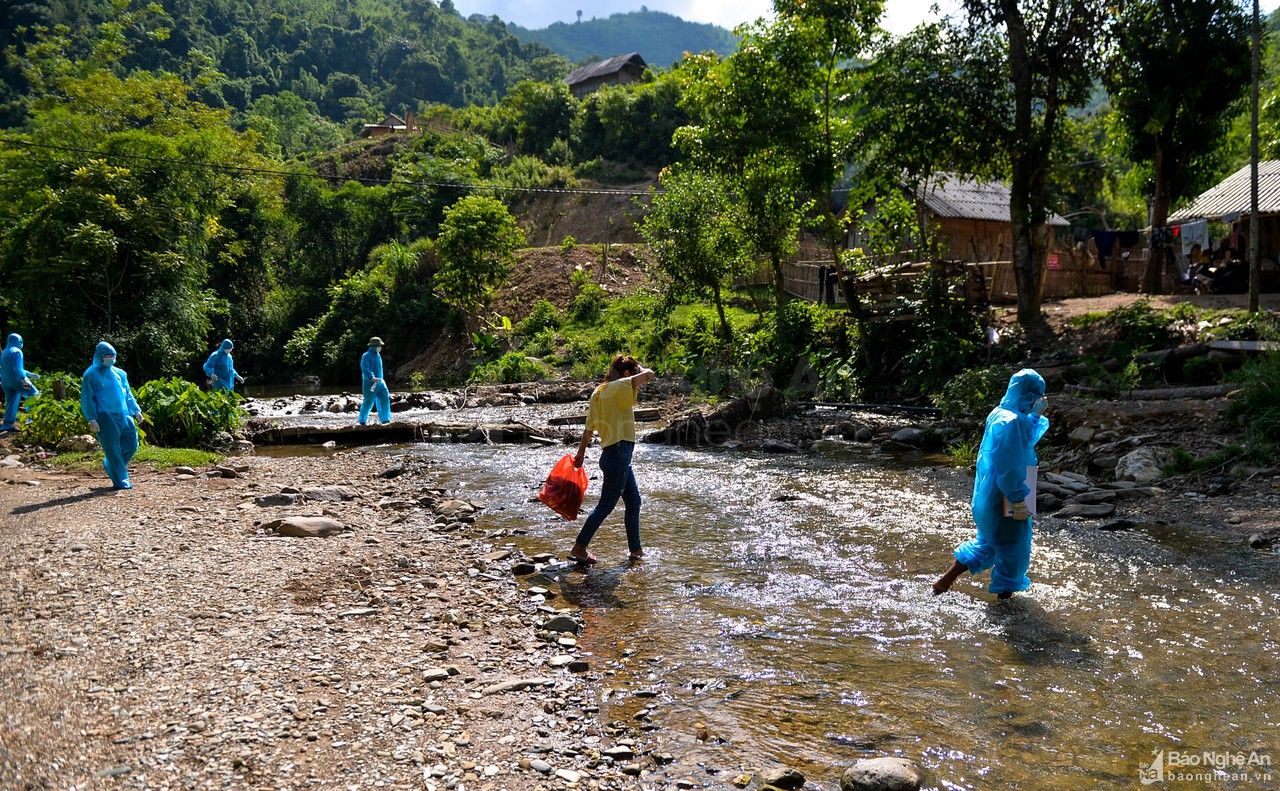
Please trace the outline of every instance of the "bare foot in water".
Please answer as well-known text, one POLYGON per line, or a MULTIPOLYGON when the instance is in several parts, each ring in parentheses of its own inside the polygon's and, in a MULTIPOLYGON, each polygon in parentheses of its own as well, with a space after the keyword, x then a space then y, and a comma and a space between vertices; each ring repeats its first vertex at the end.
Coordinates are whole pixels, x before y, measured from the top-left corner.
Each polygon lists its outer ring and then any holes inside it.
POLYGON ((591 565, 598 563, 598 558, 588 551, 586 548, 575 545, 568 554, 569 559, 575 560, 581 564, 591 565))
POLYGON ((933 583, 932 590, 934 595, 940 595, 946 592, 950 589, 957 578, 963 573, 968 570, 967 566, 957 561, 937 580, 933 583))

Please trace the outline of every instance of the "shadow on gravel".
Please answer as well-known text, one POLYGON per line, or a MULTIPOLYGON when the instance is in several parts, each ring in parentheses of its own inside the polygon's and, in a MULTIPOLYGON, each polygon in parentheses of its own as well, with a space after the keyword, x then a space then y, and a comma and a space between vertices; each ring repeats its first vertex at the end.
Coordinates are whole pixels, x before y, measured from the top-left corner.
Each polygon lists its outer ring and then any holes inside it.
POLYGON ((43 502, 19 506, 12 509, 11 514, 16 515, 28 514, 50 508, 55 508, 82 502, 104 494, 109 494, 115 491, 111 486, 90 489, 86 492, 57 498, 43 502))

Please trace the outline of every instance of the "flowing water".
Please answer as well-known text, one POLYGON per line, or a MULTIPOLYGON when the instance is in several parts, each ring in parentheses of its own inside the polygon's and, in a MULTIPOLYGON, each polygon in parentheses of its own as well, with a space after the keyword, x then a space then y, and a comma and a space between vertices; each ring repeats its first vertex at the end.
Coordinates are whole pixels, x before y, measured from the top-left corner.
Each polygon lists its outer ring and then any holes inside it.
MULTIPOLYGON (((593 670, 611 669, 603 713, 614 720, 662 723, 666 749, 701 763, 675 767, 702 783, 724 788, 741 767, 786 763, 810 776, 810 787, 837 788, 840 768, 863 756, 899 754, 926 766, 929 787, 950 789, 1129 788, 1157 751, 1257 753, 1280 760, 1280 652, 1274 622, 1280 599, 1280 557, 1174 527, 1123 533, 1052 521, 1037 526, 1029 592, 997 604, 981 579, 962 578, 950 595, 934 598, 928 585, 950 562, 950 550, 973 533, 967 502, 971 478, 945 467, 907 466, 863 447, 824 456, 765 456, 640 445, 635 458, 643 505, 644 563, 629 568, 619 506, 591 546, 602 562, 587 573, 556 571, 561 603, 583 607, 588 624, 579 647, 594 654, 593 670)), ((567 549, 581 521, 567 524, 530 498, 563 450, 428 444, 409 450, 442 461, 448 483, 487 503, 484 526, 528 531, 520 543, 530 552, 567 549)), ((1271 778, 1220 779, 1172 787, 1280 788, 1280 766, 1271 778)), ((599 490, 595 466, 587 508, 599 490)))

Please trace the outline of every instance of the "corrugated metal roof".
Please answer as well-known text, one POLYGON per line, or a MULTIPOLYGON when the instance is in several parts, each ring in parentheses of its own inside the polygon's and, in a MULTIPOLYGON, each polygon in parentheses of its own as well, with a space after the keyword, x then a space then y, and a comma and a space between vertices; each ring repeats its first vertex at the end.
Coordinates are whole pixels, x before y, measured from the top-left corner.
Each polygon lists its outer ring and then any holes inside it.
POLYGON ((643 70, 648 65, 636 51, 627 54, 615 56, 574 70, 565 79, 566 84, 571 86, 597 77, 609 75, 617 72, 630 63, 637 65, 643 70))
MULTIPOLYGON (((981 181, 947 173, 940 173, 922 191, 921 198, 928 209, 939 217, 1010 222, 1010 188, 999 182, 981 181)), ((1048 224, 1058 226, 1069 226, 1069 222, 1058 214, 1049 211, 1048 224)))
MULTIPOLYGON (((1220 220, 1225 215, 1250 212, 1250 165, 1245 165, 1216 185, 1198 196, 1190 205, 1171 214, 1167 220, 1170 224, 1191 219, 1203 219, 1220 220)), ((1280 213, 1280 160, 1259 161, 1259 212, 1263 214, 1280 213)))

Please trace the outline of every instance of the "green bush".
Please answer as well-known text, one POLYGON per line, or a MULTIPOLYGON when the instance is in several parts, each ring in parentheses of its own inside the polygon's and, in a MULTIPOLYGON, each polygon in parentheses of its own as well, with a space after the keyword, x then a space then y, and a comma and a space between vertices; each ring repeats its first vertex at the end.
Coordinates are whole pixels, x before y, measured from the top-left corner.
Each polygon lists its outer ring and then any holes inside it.
POLYGON ((1233 320, 1229 324, 1211 327, 1205 334, 1211 340, 1233 340, 1244 341, 1280 339, 1280 318, 1266 313, 1247 313, 1232 315, 1233 320))
POLYGON ((576 294, 569 308, 568 313, 572 320, 580 323, 589 324, 598 320, 608 305, 608 293, 600 286, 592 282, 585 272, 577 269, 571 278, 576 290, 576 294))
POLYGON ((475 383, 500 384, 511 384, 523 382, 539 381, 547 378, 547 370, 544 365, 517 352, 509 352, 497 360, 477 367, 472 372, 471 381, 475 383))
MULTIPOLYGON (((1115 309, 1107 314, 1106 321, 1115 333, 1117 343, 1123 345, 1131 354, 1144 350, 1162 349, 1175 344, 1179 339, 1176 332, 1171 329, 1169 315, 1152 308, 1149 300, 1143 299, 1115 309)), ((1118 358, 1126 356, 1122 351, 1115 354, 1118 358)))
POLYGON ((58 400, 46 389, 37 397, 27 402, 28 413, 21 427, 21 438, 23 442, 53 449, 63 438, 90 433, 88 425, 81 413, 78 398, 58 400))
POLYGON ((600 381, 611 363, 611 354, 599 353, 576 359, 571 366, 569 374, 570 378, 575 381, 600 381))
POLYGON ((575 237, 571 235, 566 235, 562 240, 560 247, 562 254, 569 254, 577 247, 577 241, 575 237))
POLYGON ((136 396, 144 415, 150 441, 157 445, 173 447, 206 447, 218 432, 234 432, 241 424, 246 414, 240 406, 240 396, 232 391, 203 391, 191 382, 176 378, 149 381, 136 389, 136 396))
POLYGON ((1222 377, 1222 364, 1210 361, 1206 356, 1190 358, 1182 364, 1181 371, 1182 379, 1189 383, 1198 384, 1207 384, 1220 381, 1222 377))
POLYGON ((1129 359, 1125 365, 1115 372, 1107 370, 1093 358, 1086 358, 1087 373, 1085 379, 1089 387, 1093 388, 1097 397, 1104 398, 1115 398, 1141 387, 1155 376, 1157 368, 1153 365, 1140 366, 1136 359, 1129 359))
POLYGON ((539 299, 532 306, 529 314, 515 325, 515 334, 527 338, 534 336, 546 329, 558 329, 563 322, 563 317, 559 309, 552 303, 545 299, 539 299))
POLYGON ((1280 457, 1280 354, 1270 353, 1248 363, 1237 375, 1241 386, 1228 410, 1228 416, 1244 421, 1246 441, 1250 454, 1256 459, 1269 461, 1280 457))
POLYGON ((859 341, 853 349, 860 397, 869 400, 909 399, 937 394, 960 373, 986 360, 986 337, 982 324, 986 311, 978 304, 965 299, 963 277, 931 266, 911 283, 912 293, 898 298, 862 322, 859 341))
POLYGON ((952 378, 933 399, 945 418, 952 419, 959 418, 982 419, 1001 401, 1007 388, 1012 373, 1006 366, 970 369, 952 378))
POLYGON ((555 352, 559 337, 555 329, 545 328, 527 339, 521 350, 525 355, 537 357, 547 357, 555 352))

